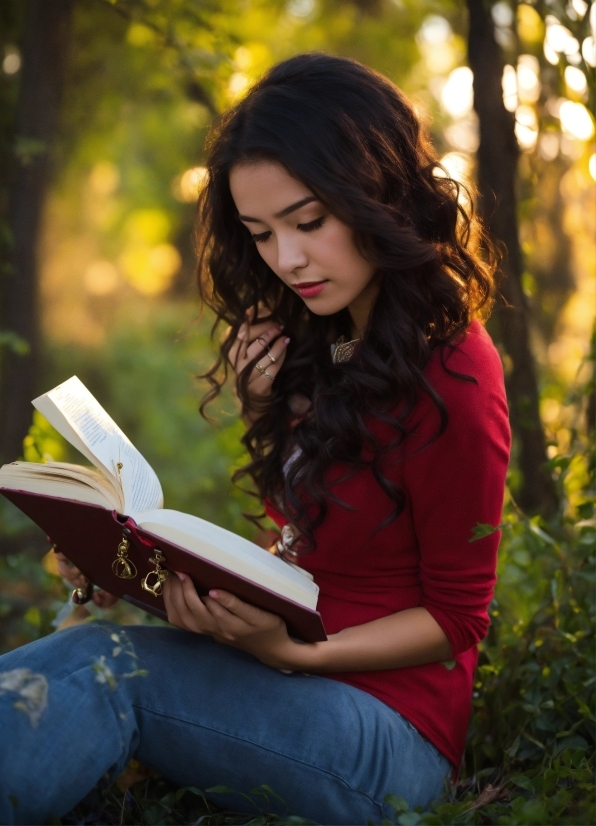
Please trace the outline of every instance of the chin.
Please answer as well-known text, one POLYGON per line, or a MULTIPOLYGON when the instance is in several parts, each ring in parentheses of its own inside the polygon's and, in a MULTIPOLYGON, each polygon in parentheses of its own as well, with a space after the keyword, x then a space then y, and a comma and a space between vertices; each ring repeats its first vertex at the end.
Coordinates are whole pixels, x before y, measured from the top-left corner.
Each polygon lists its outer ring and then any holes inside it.
POLYGON ((312 313, 319 316, 329 316, 340 312, 348 307, 350 302, 348 301, 326 300, 318 297, 311 299, 303 299, 305 304, 312 313))

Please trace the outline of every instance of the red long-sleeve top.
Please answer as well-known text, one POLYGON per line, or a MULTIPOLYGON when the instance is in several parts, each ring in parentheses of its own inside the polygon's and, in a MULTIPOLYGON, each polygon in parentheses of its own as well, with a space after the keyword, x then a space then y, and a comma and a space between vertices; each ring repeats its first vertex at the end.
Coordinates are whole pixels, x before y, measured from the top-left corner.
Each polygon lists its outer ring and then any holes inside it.
MULTIPOLYGON (((371 693, 403 715, 457 767, 461 761, 470 714, 473 676, 477 660, 477 644, 486 635, 489 624, 488 609, 496 579, 498 532, 471 543, 472 530, 478 523, 499 524, 511 441, 501 359, 488 334, 477 320, 472 323, 454 351, 434 352, 424 375, 442 398, 448 414, 448 428, 431 443, 440 423, 438 409, 425 393, 408 420, 412 433, 388 455, 383 472, 400 486, 406 495, 406 507, 396 520, 378 530, 394 506, 379 487, 369 469, 360 470, 332 488, 334 494, 350 506, 349 510, 330 500, 328 514, 316 532, 317 550, 299 559, 299 564, 312 573, 320 589, 318 607, 329 635, 416 606, 424 606, 442 628, 451 645, 453 663, 435 663, 397 669, 323 675, 371 693), (474 377, 474 383, 454 377, 450 371, 474 377)), ((281 527, 287 520, 269 504, 266 511, 281 527)), ((339 479, 346 467, 331 468, 330 478, 339 479)), ((375 425, 375 432, 383 438, 383 427, 375 425)))

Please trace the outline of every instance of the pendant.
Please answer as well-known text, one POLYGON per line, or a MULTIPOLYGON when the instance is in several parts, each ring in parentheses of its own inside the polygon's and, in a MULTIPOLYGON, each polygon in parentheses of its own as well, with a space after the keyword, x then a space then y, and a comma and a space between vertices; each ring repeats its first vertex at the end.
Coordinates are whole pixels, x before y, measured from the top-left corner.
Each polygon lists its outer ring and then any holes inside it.
POLYGON ((131 579, 137 576, 137 570, 135 565, 128 557, 129 540, 124 534, 117 550, 117 556, 112 565, 112 570, 115 575, 123 579, 131 579))
POLYGON ((346 342, 344 336, 341 336, 334 346, 332 354, 332 362, 335 364, 347 361, 351 358, 355 351, 356 347, 361 341, 359 338, 346 342))
POLYGON ((141 581, 141 585, 143 589, 157 597, 162 595, 162 585, 169 576, 169 570, 161 568, 161 563, 165 562, 165 556, 156 548, 154 555, 149 561, 155 566, 154 570, 149 572, 141 581))

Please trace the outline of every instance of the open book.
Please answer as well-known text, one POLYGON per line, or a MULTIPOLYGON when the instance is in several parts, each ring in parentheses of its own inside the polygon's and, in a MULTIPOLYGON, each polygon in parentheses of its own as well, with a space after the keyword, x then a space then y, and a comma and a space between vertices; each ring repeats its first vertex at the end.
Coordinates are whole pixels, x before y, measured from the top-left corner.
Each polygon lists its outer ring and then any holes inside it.
POLYGON ((195 516, 163 508, 162 488, 153 469, 78 378, 74 377, 33 401, 35 408, 97 469, 61 462, 33 463, 16 461, 0 468, 0 492, 33 519, 94 584, 166 619, 160 585, 168 568, 188 573, 201 595, 216 586, 284 618, 292 634, 307 641, 326 640, 320 616, 316 611, 318 588, 309 573, 237 535, 195 516))

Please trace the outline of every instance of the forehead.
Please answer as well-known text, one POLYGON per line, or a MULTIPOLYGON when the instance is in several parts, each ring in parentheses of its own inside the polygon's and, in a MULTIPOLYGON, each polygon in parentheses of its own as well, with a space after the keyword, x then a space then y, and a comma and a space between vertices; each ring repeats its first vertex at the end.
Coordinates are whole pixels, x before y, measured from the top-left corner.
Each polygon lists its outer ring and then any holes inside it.
POLYGON ((279 162, 262 160, 250 163, 237 164, 230 169, 229 179, 230 191, 240 214, 263 218, 270 217, 303 198, 313 194, 307 186, 291 175, 279 162))

